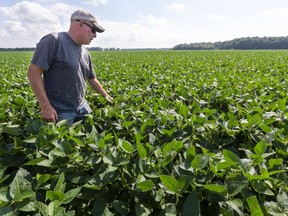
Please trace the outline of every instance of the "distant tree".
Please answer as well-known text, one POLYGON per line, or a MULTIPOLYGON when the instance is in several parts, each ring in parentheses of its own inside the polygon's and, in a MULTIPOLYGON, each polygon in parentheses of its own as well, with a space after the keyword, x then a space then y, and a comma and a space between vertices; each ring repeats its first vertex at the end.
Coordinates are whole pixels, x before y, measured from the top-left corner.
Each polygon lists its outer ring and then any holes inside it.
POLYGON ((244 37, 242 38, 238 38, 228 41, 219 42, 211 43, 201 43, 179 44, 173 47, 172 50, 200 50, 217 49, 222 50, 237 49, 241 50, 258 49, 288 49, 288 37, 244 37))

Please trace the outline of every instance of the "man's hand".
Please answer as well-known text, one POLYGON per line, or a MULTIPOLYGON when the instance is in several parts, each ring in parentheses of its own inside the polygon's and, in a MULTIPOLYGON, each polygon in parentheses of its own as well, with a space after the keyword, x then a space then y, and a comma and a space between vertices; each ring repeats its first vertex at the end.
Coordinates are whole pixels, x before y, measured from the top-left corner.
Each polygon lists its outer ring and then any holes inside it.
POLYGON ((107 94, 105 97, 106 100, 111 103, 115 103, 113 101, 113 98, 109 95, 107 94))
POLYGON ((50 105, 46 105, 48 106, 41 107, 41 115, 44 121, 47 122, 52 122, 56 123, 58 117, 57 114, 56 110, 50 105))

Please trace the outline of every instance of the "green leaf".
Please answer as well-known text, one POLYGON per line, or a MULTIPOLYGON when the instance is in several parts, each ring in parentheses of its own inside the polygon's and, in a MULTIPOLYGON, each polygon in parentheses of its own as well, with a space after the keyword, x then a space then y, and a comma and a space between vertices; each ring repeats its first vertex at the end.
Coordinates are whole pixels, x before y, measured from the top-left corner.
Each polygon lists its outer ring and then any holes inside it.
POLYGON ((187 158, 194 158, 196 155, 196 151, 195 146, 190 146, 192 147, 189 147, 186 151, 187 158))
POLYGON ((152 211, 153 213, 153 208, 147 204, 145 203, 136 203, 135 208, 136 215, 138 216, 142 215, 140 216, 147 216, 151 215, 152 211))
POLYGON ((51 174, 37 174, 36 177, 38 183, 38 187, 39 186, 51 179, 51 174))
POLYGON ((287 215, 288 213, 288 196, 286 192, 282 190, 280 190, 277 196, 277 202, 280 207, 281 205, 281 207, 287 215))
POLYGON ((127 215, 128 215, 130 207, 129 206, 126 202, 120 200, 116 200, 112 202, 111 205, 119 214, 124 216, 127 215))
POLYGON ((153 182, 150 180, 143 180, 145 181, 138 182, 137 185, 137 189, 138 189, 142 192, 144 192, 149 191, 153 189, 153 182))
POLYGON ((3 129, 4 132, 10 135, 17 136, 17 135, 21 135, 22 133, 22 131, 19 125, 13 125, 7 124, 3 129))
POLYGON ((32 186, 30 181, 28 180, 27 179, 31 177, 29 172, 21 168, 20 168, 17 173, 12 182, 10 186, 10 196, 17 201, 21 201, 21 200, 26 198, 35 196, 35 194, 32 190, 32 186), (20 194, 24 193, 23 196, 20 194))
POLYGON ((204 185, 204 188, 208 190, 213 193, 220 194, 218 195, 226 196, 228 192, 227 188, 224 186, 216 184, 208 184, 204 185))
POLYGON ((186 191, 190 186, 191 184, 194 180, 192 176, 186 175, 181 175, 178 180, 179 186, 179 190, 180 188, 181 192, 186 192, 186 191))
POLYGON ((36 158, 27 162, 26 164, 25 162, 25 165, 30 166, 37 165, 41 162, 45 160, 45 158, 39 157, 41 158, 36 158))
POLYGON ((262 155, 254 154, 250 156, 252 157, 250 158, 253 158, 253 165, 257 165, 263 162, 264 160, 263 156, 262 155))
POLYGON ((183 142, 181 141, 176 141, 175 139, 174 146, 173 147, 176 152, 180 152, 183 148, 183 142))
POLYGON ((207 118, 208 117, 212 115, 216 112, 217 112, 217 109, 211 109, 205 108, 202 110, 202 114, 203 112, 207 118))
POLYGON ((69 139, 73 140, 76 144, 80 146, 84 146, 84 144, 82 140, 75 137, 70 137, 69 139))
POLYGON ((65 198, 65 194, 63 192, 55 191, 46 191, 46 197, 51 201, 58 200, 56 201, 62 202, 65 198))
POLYGON ((263 139, 261 142, 257 143, 257 144, 254 148, 255 153, 258 155, 260 155, 264 154, 267 148, 267 144, 263 139))
POLYGON ((189 112, 189 108, 185 105, 181 105, 179 109, 179 114, 183 115, 184 118, 187 118, 189 112))
POLYGON ((183 147, 183 142, 174 140, 166 144, 165 145, 163 148, 163 153, 168 153, 174 150, 174 151, 179 152, 183 147))
POLYGON ((114 160, 113 166, 117 166, 116 167, 125 165, 130 163, 130 160, 127 159, 120 156, 114 160))
POLYGON ((133 126, 134 121, 125 121, 122 123, 122 127, 127 127, 127 128, 131 126, 132 124, 133 126))
POLYGON ((226 183, 228 192, 230 196, 234 196, 241 192, 243 188, 247 185, 248 181, 244 176, 242 176, 238 175, 240 176, 228 177, 225 182, 226 183))
POLYGON ((30 143, 35 143, 36 141, 37 136, 35 135, 31 135, 33 136, 27 137, 27 138, 23 140, 23 142, 30 143))
POLYGON ((270 215, 277 216, 285 216, 287 215, 287 211, 285 214, 285 212, 279 205, 278 206, 276 202, 270 201, 272 202, 267 202, 265 203, 265 207, 267 210, 267 211, 270 215))
POLYGON ((65 210, 64 208, 60 206, 61 202, 57 200, 53 200, 55 201, 49 203, 48 208, 48 215, 51 216, 57 216, 66 215, 64 214, 65 210))
POLYGON ((0 190, 0 201, 7 202, 11 200, 11 197, 9 197, 9 186, 4 186, 6 187, 1 187, 0 190))
POLYGON ((239 157, 234 153, 233 152, 226 149, 224 149, 223 152, 224 157, 226 161, 235 162, 240 163, 241 161, 239 157))
POLYGON ((0 215, 3 216, 14 216, 16 215, 16 211, 14 211, 14 209, 10 206, 1 206, 0 209, 0 215))
POLYGON ((81 187, 76 188, 72 189, 71 190, 65 193, 65 199, 63 200, 63 204, 67 204, 71 202, 80 192, 81 191, 81 187))
POLYGON ((103 158, 103 162, 106 164, 113 165, 115 160, 114 157, 113 157, 110 155, 104 155, 103 158))
POLYGON ((165 203, 162 207, 161 205, 162 209, 162 210, 159 215, 172 216, 178 215, 177 214, 177 209, 175 205, 175 203, 165 203))
POLYGON ((282 167, 283 165, 283 159, 281 158, 273 158, 269 159, 269 169, 274 170, 276 170, 278 167, 282 167))
MULTIPOLYGON (((265 194, 270 196, 274 196, 275 195, 273 191, 265 184, 265 181, 261 180, 254 180, 250 181, 251 184, 255 190, 256 191, 259 193, 265 194)), ((260 175, 259 177, 261 177, 260 175)))
POLYGON ((268 133, 272 131, 272 129, 268 126, 265 124, 263 124, 259 126, 265 133, 268 133))
POLYGON ((0 183, 4 182, 6 179, 10 177, 10 174, 5 174, 5 170, 6 171, 8 167, 4 167, 6 168, 3 167, 1 168, 0 169, 0 183))
POLYGON ((165 145, 162 150, 164 154, 165 152, 165 154, 171 152, 174 148, 173 149, 174 145, 174 141, 170 142, 166 144, 165 145))
POLYGON ((163 167, 167 166, 170 162, 174 160, 174 159, 177 155, 177 152, 173 151, 171 152, 169 153, 171 154, 166 155, 161 162, 161 164, 163 167))
POLYGON ((245 214, 243 212, 244 207, 242 202, 241 199, 234 199, 226 201, 226 204, 231 208, 236 211, 239 216, 245 216, 245 214))
POLYGON ((38 134, 36 139, 36 143, 35 143, 37 148, 40 149, 45 146, 46 146, 48 142, 45 136, 40 133, 41 134, 38 134))
POLYGON ((64 158, 66 155, 66 153, 61 149, 55 148, 49 152, 48 156, 50 160, 54 160, 59 157, 60 157, 64 158))
POLYGON ((207 154, 203 154, 205 155, 196 155, 194 159, 192 160, 191 164, 192 168, 197 169, 202 169, 208 165, 210 156, 207 154))
POLYGON ((48 160, 43 160, 37 163, 38 166, 49 167, 50 168, 51 167, 51 163, 54 161, 50 160, 46 159, 48 160))
POLYGON ((264 216, 264 215, 259 204, 257 199, 256 196, 250 196, 252 197, 248 197, 246 200, 248 204, 251 215, 252 216, 264 216))
POLYGON ((168 175, 161 175, 159 176, 162 183, 170 193, 175 194, 177 194, 179 191, 179 184, 177 180, 173 177, 168 175))
POLYGON ((43 203, 38 201, 39 202, 36 202, 37 209, 38 209, 40 214, 43 215, 48 216, 49 212, 48 207, 47 205, 43 203))
POLYGON ((64 192, 65 190, 65 185, 64 181, 65 183, 65 178, 64 173, 61 173, 58 180, 56 185, 55 187, 55 191, 60 192, 64 192))
POLYGON ((226 170, 227 168, 231 168, 231 167, 236 165, 238 164, 237 162, 229 161, 224 161, 226 162, 221 162, 217 163, 216 168, 218 170, 226 170))
POLYGON ((196 191, 192 191, 186 199, 183 206, 183 210, 184 216, 197 216, 201 215, 200 206, 200 204, 197 192, 196 191))
POLYGON ((18 202, 17 209, 23 212, 35 212, 37 209, 37 202, 31 201, 34 199, 27 199, 25 200, 20 203, 19 204, 18 202))
POLYGON ((110 216, 110 215, 112 216, 112 213, 110 212, 108 207, 109 207, 108 203, 107 203, 106 199, 101 196, 100 196, 96 198, 94 203, 93 206, 93 210, 92 215, 110 216))
POLYGON ((118 142, 118 144, 125 152, 130 153, 133 151, 133 146, 128 141, 121 139, 119 139, 118 142))
POLYGON ((145 158, 147 157, 147 153, 146 149, 140 141, 140 136, 138 133, 136 136, 136 143, 137 151, 140 157, 141 158, 145 158))
POLYGON ((137 150, 140 157, 141 158, 143 159, 147 157, 147 152, 144 146, 140 142, 136 142, 137 150))
POLYGON ((75 147, 70 144, 69 142, 63 141, 62 141, 59 146, 60 147, 63 152, 64 150, 65 155, 69 155, 75 152, 75 147))
MULTIPOLYGON (((24 189, 20 188, 16 188, 16 192, 14 197, 13 202, 20 202, 28 198, 35 198, 36 196, 34 190, 33 192, 31 188, 24 189)), ((24 182, 26 181, 26 184, 31 184, 30 183, 28 180, 24 179, 22 179, 23 183, 21 184, 25 184, 24 182)))
POLYGON ((192 160, 191 165, 194 169, 199 169, 202 163, 202 157, 200 155, 196 155, 196 157, 192 160))
POLYGON ((152 145, 155 143, 157 138, 156 137, 153 133, 149 133, 149 143, 152 145))

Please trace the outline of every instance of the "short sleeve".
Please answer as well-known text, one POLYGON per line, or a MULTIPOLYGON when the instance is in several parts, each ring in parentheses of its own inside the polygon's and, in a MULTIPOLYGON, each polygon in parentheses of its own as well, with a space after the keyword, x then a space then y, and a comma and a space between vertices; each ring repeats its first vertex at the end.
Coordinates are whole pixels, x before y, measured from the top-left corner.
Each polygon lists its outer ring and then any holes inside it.
POLYGON ((96 78, 96 74, 94 69, 93 66, 90 53, 89 52, 86 48, 85 50, 85 54, 87 58, 89 64, 89 68, 90 72, 88 76, 88 79, 92 79, 96 78))
POLYGON ((36 47, 31 63, 36 65, 39 67, 45 69, 43 70, 48 70, 50 66, 53 61, 57 47, 57 44, 58 34, 49 34, 45 36, 37 43, 36 47))

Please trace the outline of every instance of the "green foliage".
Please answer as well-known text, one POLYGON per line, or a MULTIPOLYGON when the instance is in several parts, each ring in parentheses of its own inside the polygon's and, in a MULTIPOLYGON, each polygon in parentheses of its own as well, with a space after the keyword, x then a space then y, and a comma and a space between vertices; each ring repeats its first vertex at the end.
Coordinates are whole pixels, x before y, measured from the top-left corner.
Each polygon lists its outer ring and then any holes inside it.
POLYGON ((67 128, 64 122, 46 124, 40 119, 39 108, 27 81, 26 72, 32 52, 0 53, 0 71, 2 75, 0 82, 0 195, 0 215, 152 215, 223 215, 228 216, 265 215, 288 215, 287 156, 288 137, 287 118, 287 67, 288 53, 277 51, 223 52, 218 51, 196 52, 156 51, 136 52, 122 51, 120 52, 91 52, 96 72, 102 83, 115 100, 114 104, 110 104, 90 89, 87 90, 87 98, 94 112, 84 122, 78 122, 67 128))
POLYGON ((239 50, 257 50, 262 49, 266 50, 270 49, 274 50, 278 49, 287 49, 288 47, 288 37, 244 37, 242 38, 236 38, 232 40, 220 42, 221 41, 212 43, 210 42, 194 43, 186 44, 188 43, 183 44, 179 44, 173 47, 172 50, 226 50, 232 50, 230 49, 239 50))

